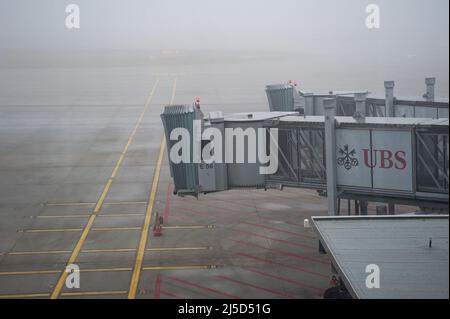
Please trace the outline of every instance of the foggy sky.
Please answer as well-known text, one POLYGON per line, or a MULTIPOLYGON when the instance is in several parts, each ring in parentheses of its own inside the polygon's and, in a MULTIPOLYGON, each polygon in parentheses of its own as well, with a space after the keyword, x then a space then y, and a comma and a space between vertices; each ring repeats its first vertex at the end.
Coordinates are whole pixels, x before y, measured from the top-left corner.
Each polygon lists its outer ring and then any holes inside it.
POLYGON ((341 54, 364 51, 382 55, 397 54, 411 56, 422 55, 430 49, 448 57, 448 10, 449 0, 270 0, 70 0, 0 0, 0 48, 18 49, 61 50, 106 49, 155 50, 166 49, 298 51, 310 53, 341 54), (81 30, 69 30, 65 28, 65 6, 70 3, 79 4, 81 12, 81 30), (365 27, 365 7, 371 3, 379 4, 381 11, 381 29, 371 31, 365 27))

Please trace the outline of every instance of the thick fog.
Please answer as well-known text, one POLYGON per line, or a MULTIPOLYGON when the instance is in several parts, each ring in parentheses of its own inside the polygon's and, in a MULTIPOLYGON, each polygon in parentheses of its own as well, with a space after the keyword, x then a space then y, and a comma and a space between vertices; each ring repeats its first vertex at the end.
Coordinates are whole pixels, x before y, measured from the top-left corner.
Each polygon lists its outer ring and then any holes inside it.
MULTIPOLYGON (((166 73, 170 66, 173 72, 184 72, 187 65, 220 65, 220 72, 230 70, 230 63, 245 60, 265 59, 254 65, 253 77, 259 77, 263 68, 268 81, 296 77, 316 81, 315 87, 321 84, 340 86, 347 80, 349 87, 377 87, 382 92, 382 80, 394 79, 406 87, 409 94, 421 94, 424 76, 437 76, 439 96, 448 97, 449 13, 449 0, 235 0, 38 0, 0 0, 0 67, 54 66, 61 67, 78 66, 151 65, 166 73), (68 29, 66 7, 75 3, 79 9, 79 28, 68 29), (365 12, 371 3, 379 7, 379 28, 367 28, 367 19, 374 11, 365 12)), ((233 64, 237 73, 244 69, 241 64, 233 64)))
POLYGON ((298 51, 328 54, 331 50, 350 53, 356 49, 376 50, 385 55, 400 53, 410 55, 421 54, 429 50, 448 51, 448 0, 387 0, 381 1, 347 0, 343 1, 329 0, 229 0, 224 1, 210 0, 73 0, 69 1, 53 0, 0 0, 0 47, 5 48, 49 49, 182 49, 298 51), (80 29, 68 30, 65 25, 65 8, 70 2, 80 6, 80 29), (380 7, 380 29, 368 29, 365 24, 366 6, 372 3, 380 7))

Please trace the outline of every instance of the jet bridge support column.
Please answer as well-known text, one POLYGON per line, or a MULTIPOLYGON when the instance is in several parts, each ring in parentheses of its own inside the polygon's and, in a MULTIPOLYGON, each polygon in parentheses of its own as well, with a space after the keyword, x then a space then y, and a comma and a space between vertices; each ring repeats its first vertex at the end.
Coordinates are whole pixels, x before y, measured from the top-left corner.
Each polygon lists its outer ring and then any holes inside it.
POLYGON ((335 118, 336 102, 336 98, 324 99, 323 103, 325 119, 325 132, 326 164, 327 193, 328 207, 328 215, 332 216, 337 215, 337 198, 336 165, 336 137, 335 118))
POLYGON ((357 114, 353 115, 361 119, 365 119, 366 115, 366 105, 367 93, 356 93, 354 96, 355 104, 356 102, 356 113, 357 114))
MULTIPOLYGON (((385 116, 388 117, 395 117, 394 104, 394 92, 395 82, 393 81, 386 81, 384 82, 385 92, 385 107, 386 105, 385 112, 386 112, 385 116)), ((389 203, 388 206, 388 211, 390 215, 394 215, 395 213, 395 204, 393 203, 389 203)))
POLYGON ((395 82, 393 81, 386 81, 384 82, 385 92, 385 116, 388 117, 393 117, 395 116, 394 105, 394 90, 395 82))
MULTIPOLYGON (((354 99, 356 103, 356 113, 354 117, 356 116, 357 120, 362 121, 366 120, 365 119, 366 113, 366 105, 367 93, 357 93, 354 95, 354 99)), ((359 205, 361 210, 361 215, 367 215, 367 211, 368 203, 367 201, 360 201, 359 205)))
POLYGON ((427 102, 434 102, 435 100, 435 88, 436 78, 432 77, 430 77, 425 79, 426 87, 426 93, 424 96, 427 102))

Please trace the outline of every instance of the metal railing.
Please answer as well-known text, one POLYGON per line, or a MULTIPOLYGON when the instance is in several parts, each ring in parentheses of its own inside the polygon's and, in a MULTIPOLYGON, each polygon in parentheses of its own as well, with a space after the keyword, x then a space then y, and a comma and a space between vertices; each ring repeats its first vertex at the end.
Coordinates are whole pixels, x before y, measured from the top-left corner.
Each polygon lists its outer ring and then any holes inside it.
POLYGON ((362 93, 364 94, 363 102, 366 108, 359 109, 360 115, 371 117, 387 117, 428 118, 432 118, 436 119, 449 117, 449 102, 433 102, 434 96, 433 89, 427 88, 430 92, 423 96, 429 100, 425 101, 412 101, 396 99, 394 96, 393 87, 394 83, 390 81, 385 82, 386 94, 386 99, 368 98, 367 96, 368 92, 334 94, 331 91, 329 95, 320 95, 297 93, 297 88, 287 84, 269 85, 265 88, 269 103, 270 111, 295 111, 294 95, 296 93, 305 109, 305 115, 323 115, 321 99, 335 97, 336 99, 336 116, 353 116, 358 112, 355 96, 362 93))
POLYGON ((394 102, 394 113, 396 117, 402 117, 425 118, 439 118, 448 117, 449 103, 438 102, 416 101, 396 100, 394 102))

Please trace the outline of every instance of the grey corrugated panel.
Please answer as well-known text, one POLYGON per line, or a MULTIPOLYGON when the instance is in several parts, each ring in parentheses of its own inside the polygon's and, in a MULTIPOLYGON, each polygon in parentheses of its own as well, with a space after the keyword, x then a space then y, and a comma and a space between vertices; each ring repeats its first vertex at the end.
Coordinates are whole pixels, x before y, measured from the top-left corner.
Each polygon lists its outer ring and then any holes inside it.
POLYGON ((270 111, 293 111, 294 107, 294 102, 293 87, 289 85, 281 84, 275 85, 266 85, 266 92, 268 99, 269 103, 270 111))
MULTIPOLYGON (((193 122, 195 118, 195 108, 191 105, 171 105, 165 107, 161 116, 164 127, 166 139, 171 175, 173 177, 175 189, 177 191, 191 192, 196 193, 198 189, 198 176, 197 165, 193 163, 185 163, 175 164, 170 161, 169 151, 176 141, 170 141, 170 134, 173 129, 178 128, 186 128, 189 132, 192 139, 193 135, 193 122)), ((192 146, 191 148, 190 153, 191 159, 193 153, 192 146)))
MULTIPOLYGON (((336 116, 336 122, 340 125, 347 125, 352 124, 361 126, 374 125, 396 126, 400 126, 404 125, 409 126, 449 126, 449 119, 447 118, 440 119, 420 118, 406 118, 384 117, 366 117, 364 122, 362 124, 352 117, 348 117, 336 116)), ((282 123, 296 122, 297 123, 324 123, 324 116, 297 116, 287 115, 289 116, 280 117, 279 122, 282 123)))
POLYGON ((419 101, 414 101, 400 100, 396 99, 395 101, 395 105, 417 106, 423 107, 440 108, 444 108, 448 109, 449 107, 449 103, 447 102, 439 102, 419 101))
POLYGON ((258 122, 278 118, 282 118, 286 116, 298 115, 298 112, 290 112, 259 112, 239 113, 235 113, 229 114, 222 116, 224 122, 258 122))
MULTIPOLYGON (((230 188, 251 187, 263 187, 265 183, 265 175, 261 175, 259 172, 260 164, 258 163, 251 163, 247 162, 241 164, 237 163, 230 163, 227 165, 228 185, 230 188)), ((225 129, 233 129, 240 128, 245 131, 248 128, 252 128, 257 129, 262 127, 263 122, 262 118, 259 122, 250 122, 246 123, 238 122, 225 122, 225 129)), ((256 133, 256 144, 257 146, 259 137, 256 133)), ((234 149, 232 154, 236 154, 236 149, 234 149)), ((249 142, 246 142, 247 147, 249 142)), ((234 147, 236 146, 234 143, 234 147)))
POLYGON ((448 216, 409 216, 312 217, 313 223, 315 229, 319 234, 321 241, 349 291, 354 297, 367 299, 382 298, 390 299, 443 298, 448 299, 449 295, 449 223, 448 216), (365 283, 368 275, 365 267, 370 264, 376 264, 380 270, 380 288, 367 288, 365 283), (432 237, 432 245, 429 249, 429 241, 432 237))

